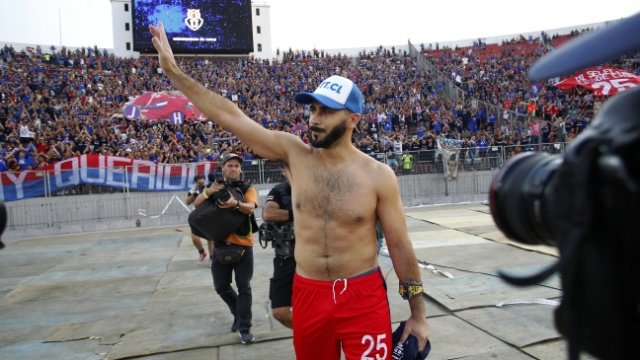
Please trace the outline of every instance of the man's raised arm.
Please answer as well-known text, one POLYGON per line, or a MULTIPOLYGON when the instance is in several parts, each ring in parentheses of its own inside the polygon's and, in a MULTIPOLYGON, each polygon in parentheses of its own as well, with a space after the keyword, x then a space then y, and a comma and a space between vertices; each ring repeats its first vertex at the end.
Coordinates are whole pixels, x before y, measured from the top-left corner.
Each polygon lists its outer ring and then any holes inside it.
POLYGON ((248 117, 231 101, 207 89, 201 84, 183 72, 177 64, 171 48, 162 22, 156 26, 150 25, 149 28, 152 35, 152 42, 158 52, 160 65, 163 71, 189 100, 210 119, 214 121, 225 129, 231 131, 244 143, 248 145, 259 155, 268 159, 288 162, 287 149, 292 147, 292 142, 303 144, 295 135, 283 132, 267 130, 248 117))

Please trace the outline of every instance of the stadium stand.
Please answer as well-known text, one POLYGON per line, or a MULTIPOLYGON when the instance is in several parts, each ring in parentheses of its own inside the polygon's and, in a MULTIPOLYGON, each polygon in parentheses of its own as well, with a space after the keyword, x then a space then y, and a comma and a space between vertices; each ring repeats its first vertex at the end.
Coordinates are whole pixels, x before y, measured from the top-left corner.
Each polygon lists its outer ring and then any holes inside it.
MULTIPOLYGON (((271 62, 252 59, 226 60, 204 57, 184 57, 179 60, 186 71, 211 89, 217 89, 263 126, 295 133, 306 141, 307 110, 291 101, 293 93, 310 90, 319 80, 333 73, 342 74, 355 80, 361 87, 366 99, 366 113, 354 141, 360 149, 381 161, 402 160, 401 155, 394 153, 394 142, 402 142, 402 152, 414 152, 416 165, 410 172, 443 171, 438 164, 437 137, 460 140, 465 149, 461 154, 460 170, 496 167, 489 159, 495 147, 512 149, 499 151, 553 150, 552 142, 570 142, 587 126, 604 99, 579 88, 567 91, 557 89, 550 83, 531 83, 526 77, 526 69, 545 52, 580 34, 576 32, 568 35, 550 37, 543 32, 539 38, 517 38, 498 44, 486 44, 479 40, 473 46, 453 49, 426 49, 420 54, 433 66, 430 71, 419 68, 415 57, 380 47, 376 52, 362 53, 356 58, 328 54, 323 51, 287 51, 280 61, 271 62), (442 75, 455 84, 457 96, 450 96, 435 75, 442 75)), ((0 171, 21 171, 34 169, 83 154, 100 154, 165 163, 186 163, 216 160, 223 152, 238 151, 248 160, 256 158, 249 149, 211 121, 189 121, 175 125, 167 121, 134 121, 122 117, 125 102, 145 91, 174 91, 158 69, 157 58, 120 58, 96 48, 69 50, 52 48, 46 54, 37 46, 18 52, 6 44, 0 51, 0 171)), ((615 61, 614 65, 636 74, 640 72, 640 55, 633 54, 615 61)))

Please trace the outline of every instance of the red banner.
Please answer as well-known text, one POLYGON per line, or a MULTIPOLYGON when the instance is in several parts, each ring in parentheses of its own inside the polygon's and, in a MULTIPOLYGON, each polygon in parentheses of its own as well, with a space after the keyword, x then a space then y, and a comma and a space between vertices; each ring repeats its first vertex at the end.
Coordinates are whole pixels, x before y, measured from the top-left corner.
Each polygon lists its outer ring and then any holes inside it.
POLYGON ((159 164, 149 161, 93 154, 89 154, 63 160, 35 170, 27 170, 19 172, 0 172, 0 198, 7 202, 26 198, 42 196, 48 193, 54 193, 67 187, 83 184, 91 184, 119 188, 126 188, 144 191, 186 191, 193 186, 193 178, 197 173, 206 175, 216 170, 216 162, 187 163, 183 164, 159 164))
POLYGON ((123 115, 128 119, 133 120, 144 119, 153 121, 161 119, 169 120, 173 124, 179 125, 187 121, 198 121, 207 120, 206 116, 189 101, 185 96, 178 92, 147 92, 138 96, 126 103, 123 109, 123 115))
POLYGON ((555 86, 561 89, 570 89, 576 86, 582 86, 592 91, 597 95, 613 95, 628 89, 640 86, 640 77, 634 74, 624 70, 608 67, 593 67, 574 74, 555 84, 555 86))

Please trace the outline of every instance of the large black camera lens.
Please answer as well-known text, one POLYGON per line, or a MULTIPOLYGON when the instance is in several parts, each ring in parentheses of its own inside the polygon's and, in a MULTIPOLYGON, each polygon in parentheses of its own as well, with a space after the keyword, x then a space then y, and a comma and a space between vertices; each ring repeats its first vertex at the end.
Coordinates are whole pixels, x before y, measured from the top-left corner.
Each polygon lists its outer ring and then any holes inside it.
POLYGON ((217 191, 212 194, 212 199, 215 201, 221 202, 225 202, 227 201, 231 198, 231 194, 229 192, 226 188, 224 188, 217 191))
POLYGON ((539 244, 556 245, 555 224, 557 211, 556 198, 554 192, 554 176, 562 161, 561 156, 542 153, 527 152, 516 156, 509 160, 492 180, 489 197, 491 213, 498 228, 509 238, 527 244, 539 244))

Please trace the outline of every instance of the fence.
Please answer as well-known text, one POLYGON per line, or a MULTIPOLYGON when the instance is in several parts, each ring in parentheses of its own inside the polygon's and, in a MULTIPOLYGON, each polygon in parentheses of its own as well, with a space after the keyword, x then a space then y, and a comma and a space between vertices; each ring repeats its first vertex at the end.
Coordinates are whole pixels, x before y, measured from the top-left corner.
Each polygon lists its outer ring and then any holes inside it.
MULTIPOLYGON (((123 176, 118 187, 83 183, 52 191, 53 176, 66 177, 62 175, 33 170, 44 178, 42 196, 16 201, 7 202, 8 220, 5 238, 15 238, 83 232, 169 225, 185 225, 190 208, 184 204, 187 190, 163 191, 147 191, 133 188, 128 169, 116 171, 123 176)), ((444 159, 442 150, 426 150, 402 153, 396 169, 403 203, 407 206, 486 200, 492 178, 505 161, 521 152, 535 150, 553 152, 562 152, 565 144, 543 144, 535 145, 492 147, 481 153, 478 148, 468 148, 454 149, 458 155, 454 165, 456 172, 454 177, 444 173, 444 159)), ((243 166, 245 179, 255 186, 259 195, 259 204, 262 205, 270 189, 284 178, 279 166, 274 162, 258 159, 245 162, 243 166)), ((380 153, 373 156, 379 161, 390 164, 397 155, 380 153)), ((179 181, 169 177, 166 181, 171 184, 184 183, 184 179, 179 181)), ((191 178, 194 173, 190 173, 186 178, 191 178)), ((186 168, 197 169, 193 166, 186 168)))

